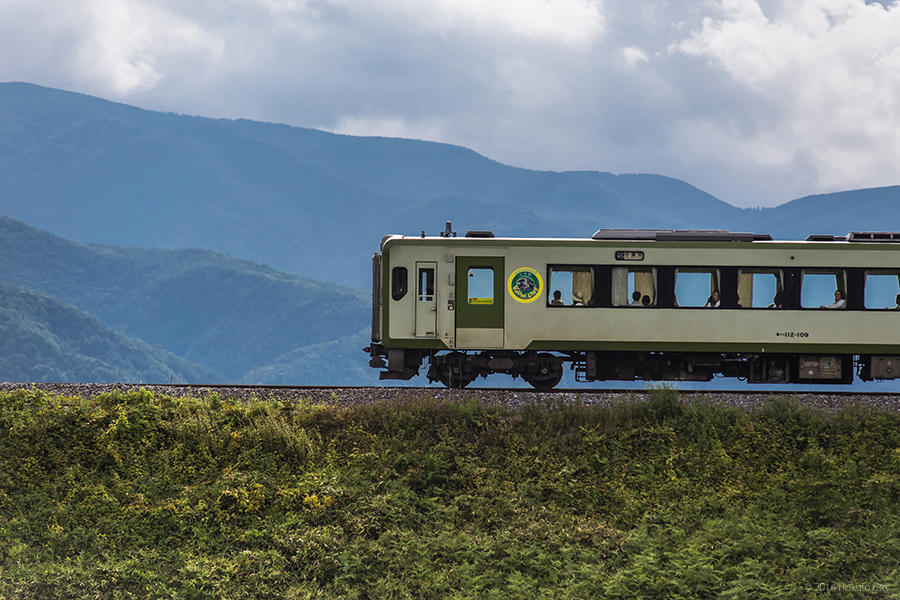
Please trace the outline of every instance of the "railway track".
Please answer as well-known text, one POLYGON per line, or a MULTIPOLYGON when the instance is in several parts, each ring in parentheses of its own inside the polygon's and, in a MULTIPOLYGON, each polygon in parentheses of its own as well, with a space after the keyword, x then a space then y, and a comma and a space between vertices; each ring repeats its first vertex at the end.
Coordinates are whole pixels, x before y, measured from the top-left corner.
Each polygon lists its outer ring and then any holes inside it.
MULTIPOLYGON (((0 391, 33 388, 64 395, 90 396, 105 393, 143 388, 166 395, 203 397, 215 393, 224 398, 233 398, 242 400, 274 398, 280 400, 297 401, 301 400, 345 406, 387 401, 400 401, 425 397, 451 401, 473 400, 513 407, 519 407, 537 403, 576 403, 606 405, 617 402, 644 399, 651 391, 607 388, 572 388, 538 391, 528 388, 473 387, 455 391, 444 387, 400 386, 369 386, 226 385, 155 383, 0 383, 0 391)), ((900 412, 900 392, 879 391, 815 390, 749 390, 683 390, 679 392, 683 401, 687 403, 708 401, 754 409, 761 407, 775 398, 791 398, 806 406, 829 411, 839 410, 856 404, 900 412)))
MULTIPOLYGON (((643 389, 611 388, 556 388, 542 391, 527 387, 481 387, 471 386, 461 390, 451 390, 439 384, 427 386, 407 386, 399 385, 377 386, 329 385, 280 385, 258 384, 204 384, 133 382, 105 383, 35 382, 0 382, 0 390, 23 389, 33 388, 42 389, 79 389, 84 388, 129 389, 141 388, 152 389, 172 388, 177 389, 210 391, 225 390, 273 391, 310 390, 388 390, 430 392, 441 391, 454 394, 476 392, 490 392, 529 393, 543 395, 566 394, 645 394, 653 390, 643 389)), ((676 390, 683 395, 710 395, 714 394, 737 395, 774 395, 785 396, 813 394, 850 397, 883 396, 900 398, 900 391, 807 390, 794 388, 784 389, 758 389, 754 387, 742 390, 732 389, 690 389, 676 390)))

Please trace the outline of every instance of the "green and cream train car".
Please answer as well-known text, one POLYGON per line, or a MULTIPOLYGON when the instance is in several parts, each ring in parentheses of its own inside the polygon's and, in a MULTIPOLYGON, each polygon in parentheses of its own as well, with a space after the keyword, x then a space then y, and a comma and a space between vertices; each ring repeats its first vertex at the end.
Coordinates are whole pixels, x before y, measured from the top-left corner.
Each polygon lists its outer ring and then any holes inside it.
POLYGON ((811 236, 805 241, 775 241, 767 235, 723 231, 601 230, 586 239, 499 238, 484 230, 457 237, 448 224, 445 232, 436 237, 386 236, 373 259, 373 298, 371 366, 382 370, 381 379, 410 379, 428 362, 427 378, 460 388, 479 377, 498 372, 521 377, 537 388, 551 388, 560 381, 565 367, 573 369, 578 380, 709 380, 716 376, 735 377, 755 383, 851 383, 856 373, 863 380, 897 378, 900 371, 900 233, 857 232, 844 236, 811 236))

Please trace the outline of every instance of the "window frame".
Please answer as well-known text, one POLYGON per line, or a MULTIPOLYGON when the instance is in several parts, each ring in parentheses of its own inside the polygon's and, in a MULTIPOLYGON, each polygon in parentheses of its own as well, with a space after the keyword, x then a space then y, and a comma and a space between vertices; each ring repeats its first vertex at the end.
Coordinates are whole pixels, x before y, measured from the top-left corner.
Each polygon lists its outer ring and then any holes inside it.
MULTIPOLYGON (((601 307, 601 303, 598 303, 597 276, 597 265, 589 264, 548 264, 546 272, 547 291, 545 295, 545 307, 554 309, 571 308, 596 308, 601 307), (573 304, 552 305, 553 288, 552 284, 554 272, 564 272, 573 273, 586 271, 590 276, 590 283, 591 297, 589 301, 579 305, 574 304, 574 293, 573 295, 573 304)), ((573 287, 574 285, 574 275, 573 277, 573 287)))
POLYGON ((660 308, 659 296, 660 292, 660 271, 658 267, 653 265, 627 265, 619 263, 610 266, 610 294, 609 303, 612 308, 639 309, 656 308, 660 308), (628 279, 630 274, 639 272, 651 274, 653 286, 653 294, 649 305, 636 306, 631 304, 633 301, 628 293, 628 279), (626 275, 625 304, 617 304, 614 297, 615 293, 615 273, 617 269, 624 270, 626 275))
POLYGON ((827 311, 842 312, 853 310, 851 307, 849 286, 850 282, 850 268, 846 267, 801 267, 799 269, 797 285, 798 299, 798 310, 809 311, 827 311), (807 274, 814 274, 835 275, 842 273, 843 284, 843 288, 837 285, 837 289, 842 289, 845 302, 845 307, 840 309, 820 308, 824 305, 814 306, 803 306, 803 295, 804 279, 807 274))
MULTIPOLYGON (((690 265, 686 266, 682 265, 674 265, 672 275, 673 308, 677 310, 690 310, 701 309, 708 310, 712 307, 701 305, 682 306, 676 302, 677 296, 678 273, 681 271, 685 273, 705 273, 714 274, 719 294, 719 307, 715 307, 716 310, 732 310, 736 307, 726 307, 725 296, 723 288, 723 275, 726 267, 718 266, 690 265)), ((708 293, 711 295, 712 290, 708 293)))
POLYGON ((739 310, 787 310, 787 279, 785 267, 774 267, 756 266, 752 267, 746 266, 737 267, 737 281, 738 289, 736 294, 738 305, 740 302, 739 290, 740 286, 740 277, 742 273, 749 272, 752 274, 771 274, 776 276, 776 294, 781 293, 782 297, 782 304, 780 309, 776 306, 772 307, 752 306, 752 298, 751 301, 751 306, 736 306, 735 308, 739 310))
POLYGON ((391 298, 395 301, 399 301, 403 299, 408 292, 409 284, 408 286, 409 271, 407 267, 398 265, 393 267, 391 271, 391 298))
POLYGON ((878 312, 889 311, 898 311, 897 306, 889 307, 883 307, 879 308, 867 306, 867 282, 870 274, 878 276, 893 276, 898 278, 898 294, 900 294, 900 268, 891 269, 877 268, 862 268, 862 310, 878 312))
POLYGON ((590 264, 580 263, 547 263, 545 269, 546 285, 545 308, 639 308, 633 306, 614 304, 614 268, 624 269, 626 273, 652 271, 655 291, 655 302, 646 308, 669 309, 690 309, 709 308, 702 306, 675 306, 674 301, 678 273, 707 273, 715 276, 720 296, 720 310, 781 310, 785 311, 822 310, 818 306, 803 307, 802 302, 803 280, 806 274, 821 274, 840 275, 847 302, 846 308, 837 311, 890 311, 896 308, 869 308, 865 306, 865 276, 872 274, 900 275, 900 268, 859 267, 843 266, 827 267, 790 264, 746 265, 715 265, 631 264, 603 262, 590 264), (592 299, 582 307, 568 304, 557 306, 551 305, 553 288, 551 284, 554 272, 584 270, 591 274, 592 299), (771 274, 776 277, 776 292, 782 292, 782 305, 780 309, 763 306, 739 306, 740 276, 745 273, 758 274, 771 274))

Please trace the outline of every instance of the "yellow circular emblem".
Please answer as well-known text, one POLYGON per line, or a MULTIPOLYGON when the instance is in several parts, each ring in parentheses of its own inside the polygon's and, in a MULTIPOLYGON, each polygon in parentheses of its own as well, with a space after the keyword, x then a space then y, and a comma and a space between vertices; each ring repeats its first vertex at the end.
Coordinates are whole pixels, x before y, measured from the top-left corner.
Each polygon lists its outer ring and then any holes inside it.
POLYGON ((507 287, 510 295, 517 301, 523 303, 529 303, 534 301, 540 297, 543 287, 543 282, 540 274, 536 269, 522 267, 514 270, 509 277, 507 287))

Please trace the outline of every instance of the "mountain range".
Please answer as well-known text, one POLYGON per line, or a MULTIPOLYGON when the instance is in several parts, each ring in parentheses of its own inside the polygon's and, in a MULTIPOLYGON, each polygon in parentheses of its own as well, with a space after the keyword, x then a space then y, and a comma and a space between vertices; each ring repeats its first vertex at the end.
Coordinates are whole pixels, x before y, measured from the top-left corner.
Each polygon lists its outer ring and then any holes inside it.
POLYGON ((124 335, 106 326, 87 313, 50 297, 0 282, 0 377, 21 381, 114 382, 156 382, 185 381, 220 382, 218 376, 163 349, 124 335))
POLYGON ((738 209, 684 182, 659 175, 534 171, 504 165, 462 147, 425 141, 339 135, 316 130, 243 120, 213 119, 149 111, 88 96, 21 83, 0 83, 0 212, 76 242, 166 248, 200 247, 215 250, 291 273, 365 289, 369 284, 368 260, 384 233, 434 233, 451 219, 459 230, 490 229, 501 235, 589 237, 599 227, 714 228, 768 232, 779 238, 804 238, 811 233, 846 233, 849 229, 900 228, 900 215, 885 210, 900 205, 900 186, 809 197, 766 209, 738 209))
POLYGON ((165 349, 204 370, 212 379, 232 382, 273 383, 292 380, 325 383, 341 381, 336 371, 346 370, 350 376, 368 375, 361 347, 366 344, 370 314, 369 297, 356 290, 278 272, 270 268, 206 250, 170 250, 77 244, 6 217, 0 217, 0 281, 35 291, 71 305, 96 317, 106 327, 165 349), (332 347, 328 354, 304 361, 290 360, 296 350, 332 344, 335 338, 347 338, 343 347, 332 347), (276 369, 281 377, 275 380, 266 375, 276 369))
MULTIPOLYGON (((123 345, 139 340, 186 362, 160 370, 189 379, 199 377, 254 383, 367 383, 375 380, 360 349, 368 341, 370 257, 385 233, 436 233, 450 219, 457 230, 490 229, 499 235, 589 237, 598 227, 715 228, 771 233, 778 239, 803 239, 810 233, 842 234, 852 230, 900 230, 900 186, 849 191, 801 198, 773 208, 739 209, 683 181, 658 175, 536 171, 501 164, 463 147, 417 140, 348 136, 284 125, 153 112, 84 95, 22 83, 0 83, 0 213, 9 216, 0 220, 0 280, 14 286, 4 297, 10 302, 29 290, 75 320, 89 314, 101 328, 120 334, 123 345)), ((19 354, 19 366, 6 364, 0 378, 25 377, 29 357, 19 354)), ((17 312, 16 321, 37 328, 41 315, 17 312)), ((57 365, 48 377, 72 373, 57 365)))

